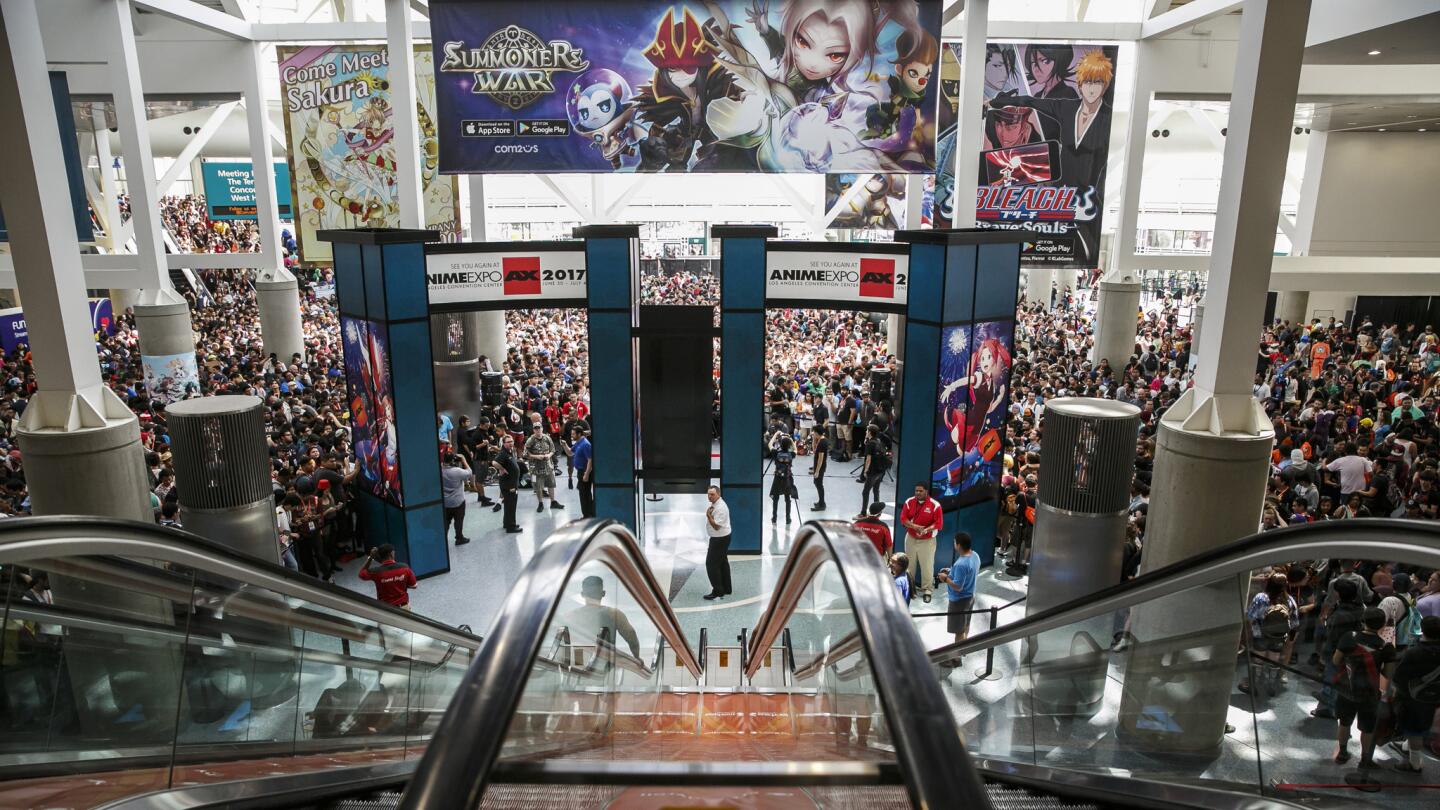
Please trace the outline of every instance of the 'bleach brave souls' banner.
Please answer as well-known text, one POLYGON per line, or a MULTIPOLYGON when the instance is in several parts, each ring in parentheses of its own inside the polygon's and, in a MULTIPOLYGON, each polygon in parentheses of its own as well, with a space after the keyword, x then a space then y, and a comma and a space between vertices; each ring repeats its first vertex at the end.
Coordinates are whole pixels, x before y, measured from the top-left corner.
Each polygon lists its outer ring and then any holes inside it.
MULTIPOLYGON (((989 43, 986 47, 983 109, 958 113, 984 115, 984 133, 979 164, 976 216, 978 228, 1022 230, 1028 235, 1022 253, 1023 266, 1089 269, 1097 267, 1114 96, 1115 46, 1076 44, 1028 44, 989 43)), ((941 129, 936 194, 937 219, 948 222, 958 201, 952 198, 955 124, 941 129)))
POLYGON ((530 0, 432 0, 430 7, 439 118, 441 172, 799 172, 927 173, 933 170, 941 0, 530 0))

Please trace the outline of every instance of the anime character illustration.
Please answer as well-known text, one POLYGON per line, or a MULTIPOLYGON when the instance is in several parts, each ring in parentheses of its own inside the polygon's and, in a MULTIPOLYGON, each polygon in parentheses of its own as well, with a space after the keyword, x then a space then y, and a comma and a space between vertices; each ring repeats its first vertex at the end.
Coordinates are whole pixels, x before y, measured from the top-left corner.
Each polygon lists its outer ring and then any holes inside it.
POLYGON ((1038 151, 1031 149, 999 149, 986 152, 983 156, 991 175, 989 185, 998 186, 1023 185, 1048 182, 1053 179, 1048 150, 1038 151))
POLYGON ((1076 90, 1068 81, 1072 75, 1071 66, 1074 60, 1074 47, 1065 44, 1028 45, 1024 59, 1026 69, 1029 75, 1029 95, 1041 98, 1056 99, 1064 98, 1073 99, 1078 97, 1076 90))
POLYGON ((1004 92, 1025 89, 1025 82, 1017 63, 1017 58, 1014 46, 992 43, 987 43, 986 50, 983 91, 987 99, 993 98, 1004 92))
POLYGON ((999 107, 989 107, 985 112, 984 149, 1005 149, 1045 140, 1041 121, 1035 110, 1030 107, 1013 104, 1014 97, 1006 97, 1000 100, 1005 102, 1007 106, 999 107))
POLYGON ((993 488, 997 475, 1007 403, 1011 357, 1006 344, 1009 330, 1007 322, 991 322, 973 326, 968 336, 966 327, 951 327, 946 330, 946 352, 962 363, 968 347, 960 345, 972 337, 975 342, 963 374, 949 381, 940 392, 939 401, 944 426, 948 433, 948 445, 936 457, 937 465, 932 477, 943 495, 952 497, 964 494, 963 502, 979 501, 993 488), (952 406, 952 397, 963 389, 962 401, 952 406))
POLYGON ((356 457, 369 493, 403 507, 393 398, 387 348, 377 326, 365 321, 346 318, 342 326, 344 342, 346 375, 350 390, 350 417, 356 457))
MULTIPOLYGON (((636 110, 635 117, 647 127, 646 136, 638 142, 641 171, 687 171, 698 146, 703 149, 719 140, 707 119, 707 109, 718 99, 728 99, 735 93, 734 78, 716 57, 717 51, 688 7, 682 7, 680 20, 672 7, 660 20, 653 41, 642 53, 655 69, 651 82, 640 87, 630 103, 636 110)), ((711 164, 724 160, 721 155, 706 151, 711 164)))
MULTIPOLYGON (((1072 73, 1080 92, 1072 97, 1004 96, 986 104, 993 111, 993 104, 1030 108, 1055 122, 1052 137, 1060 142, 1060 184, 1077 189, 1075 220, 1085 221, 1096 218, 1099 206, 1096 198, 1103 188, 1112 112, 1104 98, 1113 80, 1113 62, 1100 48, 1085 51, 1072 73)), ((1085 229, 1077 229, 1078 255, 1084 266, 1092 266, 1098 250, 1098 231, 1086 239, 1085 229)))
MULTIPOLYGON (((888 80, 889 100, 875 102, 866 111, 866 130, 860 134, 863 140, 892 139, 898 134, 904 142, 924 133, 927 128, 923 126, 923 102, 940 49, 932 36, 923 32, 917 36, 909 32, 903 32, 896 41, 898 55, 894 63, 894 72, 888 80)), ((910 152, 923 153, 924 143, 910 145, 910 152)))
POLYGON ((582 75, 573 82, 566 97, 566 112, 575 133, 587 139, 615 169, 621 168, 623 158, 636 155, 638 142, 646 133, 634 120, 636 108, 626 104, 631 95, 631 89, 625 78, 610 69, 596 68, 582 75))
MULTIPOLYGON (((894 230, 902 227, 891 203, 892 198, 903 200, 906 190, 906 176, 873 174, 864 182, 863 187, 850 198, 830 223, 830 227, 875 228, 894 230)), ((832 175, 826 179, 831 192, 827 194, 827 207, 831 208, 843 198, 858 178, 853 175, 832 175)))

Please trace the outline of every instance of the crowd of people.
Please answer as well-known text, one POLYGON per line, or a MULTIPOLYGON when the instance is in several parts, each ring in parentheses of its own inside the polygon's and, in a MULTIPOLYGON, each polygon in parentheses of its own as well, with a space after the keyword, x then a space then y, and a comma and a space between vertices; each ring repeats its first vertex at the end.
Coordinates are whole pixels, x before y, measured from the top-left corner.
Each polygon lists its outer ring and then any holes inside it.
POLYGON ((163 225, 169 231, 181 253, 222 253, 255 252, 259 250, 260 234, 255 220, 240 219, 232 220, 209 220, 204 198, 190 195, 164 197, 161 201, 161 216, 163 225))

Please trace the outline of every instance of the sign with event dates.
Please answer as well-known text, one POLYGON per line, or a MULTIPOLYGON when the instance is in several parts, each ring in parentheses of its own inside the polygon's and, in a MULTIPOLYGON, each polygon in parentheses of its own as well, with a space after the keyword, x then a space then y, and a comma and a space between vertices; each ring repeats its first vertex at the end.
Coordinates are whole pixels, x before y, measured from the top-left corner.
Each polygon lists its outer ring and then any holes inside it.
POLYGON ((490 251, 480 250, 474 245, 433 245, 426 252, 427 284, 431 308, 446 309, 481 308, 521 301, 568 302, 584 301, 587 297, 585 252, 580 242, 574 249, 516 250, 490 251))
POLYGON ((788 301, 813 305, 827 303, 860 310, 903 311, 907 301, 908 279, 908 254, 903 252, 815 250, 786 250, 783 243, 772 243, 768 246, 766 264, 766 302, 788 301))

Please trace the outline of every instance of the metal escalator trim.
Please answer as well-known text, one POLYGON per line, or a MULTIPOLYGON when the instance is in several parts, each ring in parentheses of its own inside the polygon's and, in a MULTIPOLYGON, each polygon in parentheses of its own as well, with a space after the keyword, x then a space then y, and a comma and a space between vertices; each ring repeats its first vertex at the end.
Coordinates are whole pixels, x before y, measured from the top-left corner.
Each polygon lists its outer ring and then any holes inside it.
POLYGON ((618 577, 697 682, 701 676, 701 668, 667 600, 630 531, 615 520, 575 520, 553 533, 522 571, 501 606, 485 644, 476 654, 401 800, 400 807, 415 810, 427 807, 478 808, 548 629, 567 591, 566 587, 573 575, 589 562, 602 562, 618 577))
POLYGON ((928 652, 933 665, 1149 601, 1287 560, 1333 558, 1383 560, 1440 568, 1440 523, 1394 519, 1352 519, 1341 521, 1326 521, 1259 533, 1211 551, 1141 575, 1132 580, 1050 608, 1003 627, 970 637, 965 642, 943 646, 928 652))
POLYGON ((793 671, 794 679, 799 680, 804 680, 829 665, 852 656, 863 649, 863 643, 858 630, 846 635, 834 643, 822 654, 803 666, 793 671))
POLYGON ((237 810, 266 809, 284 806, 309 806, 342 798, 402 786, 415 770, 417 760, 384 763, 191 786, 155 791, 130 797, 102 805, 95 810, 201 810, 205 808, 222 808, 237 810))
POLYGON ((0 564, 23 564, 31 560, 86 556, 135 557, 173 563, 265 589, 383 625, 412 632, 472 650, 479 648, 482 639, 475 635, 426 617, 396 608, 344 588, 291 571, 278 564, 245 555, 192 533, 141 522, 85 516, 20 517, 0 521, 0 564))
POLYGON ((1227 790, 1211 784, 1196 784, 1189 782, 1166 782, 1120 774, 1053 768, 1008 761, 977 758, 975 764, 987 780, 1065 799, 1098 802, 1103 805, 1156 810, 1314 810, 1315 805, 1297 803, 1247 792, 1239 786, 1234 790, 1227 790))
POLYGON ((780 787, 903 785, 904 780, 898 765, 892 762, 848 761, 775 762, 767 761, 716 762, 712 761, 678 762, 581 760, 551 760, 498 762, 490 775, 493 783, 574 785, 649 786, 749 786, 780 787))
POLYGON ((990 808, 989 798, 960 737, 952 711, 937 679, 932 675, 923 645, 907 610, 897 598, 892 579, 879 564, 872 543, 846 522, 813 519, 800 526, 769 602, 750 637, 751 652, 745 674, 750 679, 763 661, 762 652, 773 647, 823 563, 833 560, 854 612, 856 629, 868 660, 880 663, 873 667, 874 684, 894 741, 897 756, 912 805, 922 808, 958 807, 990 808))

